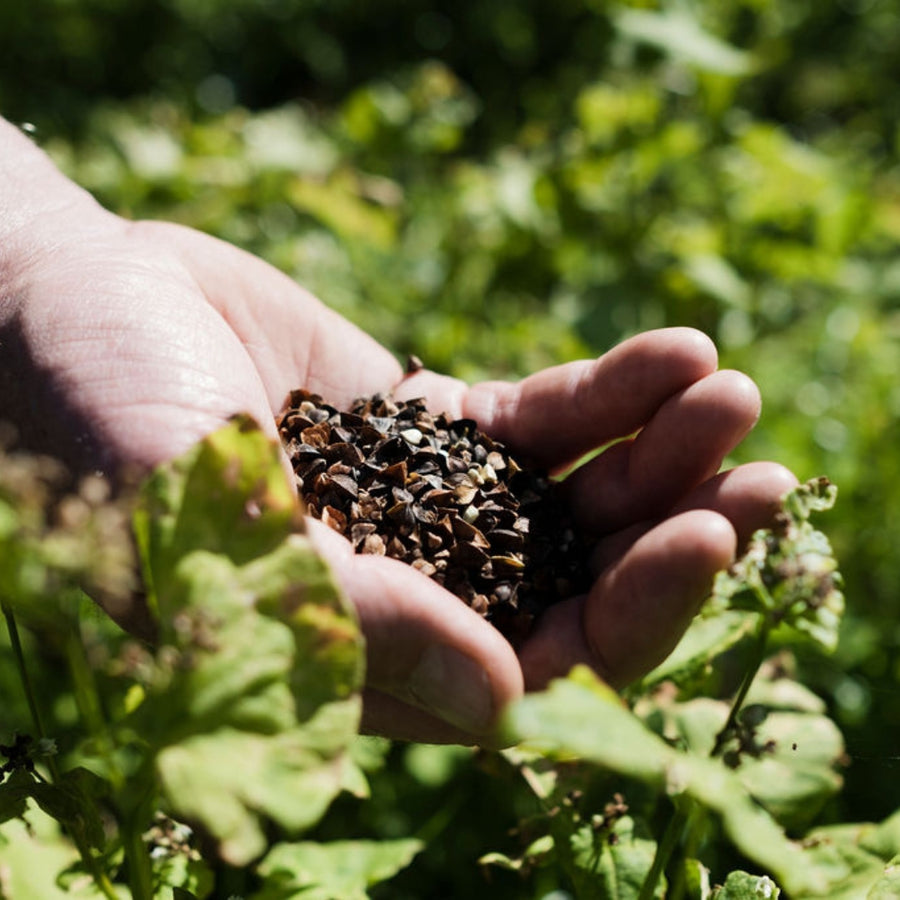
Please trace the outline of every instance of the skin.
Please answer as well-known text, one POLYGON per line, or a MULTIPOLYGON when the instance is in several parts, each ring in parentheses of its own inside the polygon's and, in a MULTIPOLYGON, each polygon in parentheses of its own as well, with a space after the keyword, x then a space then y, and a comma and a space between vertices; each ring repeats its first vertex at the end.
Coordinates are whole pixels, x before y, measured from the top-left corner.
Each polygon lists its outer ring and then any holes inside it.
POLYGON ((560 472, 591 450, 618 441, 566 480, 574 511, 594 543, 595 582, 589 594, 562 602, 547 613, 517 653, 493 628, 433 581, 394 559, 354 555, 344 538, 311 520, 309 531, 357 610, 368 644, 364 728, 400 739, 489 744, 497 715, 509 701, 584 662, 619 688, 665 659, 699 608, 717 571, 729 564, 752 530, 768 523, 780 497, 796 483, 792 474, 777 464, 758 462, 720 473, 723 459, 754 426, 761 404, 755 384, 742 373, 718 369, 716 349, 705 335, 685 327, 639 334, 598 358, 550 368, 515 383, 492 381, 471 386, 426 370, 406 377, 394 356, 280 272, 232 246, 175 224, 127 221, 108 212, 63 176, 18 130, 0 122, 0 416, 15 423, 24 447, 61 453, 75 472, 144 469, 177 455, 239 411, 250 412, 275 439, 273 419, 291 389, 304 385, 337 405, 375 391, 393 391, 401 400, 424 395, 432 409, 469 417, 525 459, 560 472))

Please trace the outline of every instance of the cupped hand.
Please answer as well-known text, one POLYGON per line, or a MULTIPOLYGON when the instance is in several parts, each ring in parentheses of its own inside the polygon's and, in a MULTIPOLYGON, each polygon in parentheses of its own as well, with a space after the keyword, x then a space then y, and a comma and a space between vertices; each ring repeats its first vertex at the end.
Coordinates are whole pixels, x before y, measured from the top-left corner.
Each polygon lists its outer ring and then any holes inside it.
POLYGON ((275 439, 274 417, 291 389, 304 386, 339 406, 360 395, 392 390, 399 399, 423 395, 434 410, 475 419, 481 428, 532 464, 561 472, 598 448, 609 447, 569 475, 564 485, 581 525, 594 541, 595 584, 586 596, 565 600, 547 612, 517 654, 499 633, 436 583, 398 560, 353 554, 348 542, 316 521, 309 530, 357 610, 368 643, 364 727, 393 737, 435 741, 488 742, 499 711, 526 689, 538 688, 582 662, 619 687, 650 669, 672 649, 709 590, 715 572, 730 563, 741 541, 769 519, 779 497, 795 483, 792 475, 778 465, 758 462, 720 474, 721 461, 757 421, 760 398, 751 380, 734 371, 718 371, 714 346, 704 335, 689 329, 668 329, 637 335, 596 360, 575 362, 540 372, 517 383, 491 382, 471 386, 424 370, 407 377, 392 354, 263 261, 198 232, 172 224, 128 222, 105 211, 57 172, 24 138, 1 131, 0 138, 26 159, 22 180, 11 186, 0 164, 0 415, 16 422, 26 446, 64 456, 75 469, 117 472, 124 466, 150 466, 176 456, 237 412, 250 412, 275 439))

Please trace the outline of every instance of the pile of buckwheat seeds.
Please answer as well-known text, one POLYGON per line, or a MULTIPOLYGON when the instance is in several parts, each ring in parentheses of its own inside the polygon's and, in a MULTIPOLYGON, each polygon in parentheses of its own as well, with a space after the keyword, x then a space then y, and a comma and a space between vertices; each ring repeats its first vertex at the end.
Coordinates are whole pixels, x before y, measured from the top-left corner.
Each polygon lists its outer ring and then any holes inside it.
POLYGON ((402 560, 438 582, 487 619, 514 643, 527 634, 535 617, 550 604, 588 589, 587 549, 561 501, 557 486, 547 477, 519 466, 504 447, 477 429, 474 421, 430 414, 421 400, 401 402, 380 394, 356 400, 348 410, 340 411, 315 394, 297 389, 275 421, 296 475, 298 488, 309 513, 346 537, 358 553, 383 555, 402 560))

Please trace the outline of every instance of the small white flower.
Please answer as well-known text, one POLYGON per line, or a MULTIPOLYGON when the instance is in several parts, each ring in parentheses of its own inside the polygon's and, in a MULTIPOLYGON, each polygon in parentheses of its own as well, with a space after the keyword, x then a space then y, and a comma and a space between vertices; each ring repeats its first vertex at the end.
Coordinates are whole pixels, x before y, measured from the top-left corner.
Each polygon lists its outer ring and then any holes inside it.
POLYGON ((46 737, 40 739, 37 743, 35 755, 39 757, 44 757, 55 756, 58 752, 58 748, 55 739, 46 737))

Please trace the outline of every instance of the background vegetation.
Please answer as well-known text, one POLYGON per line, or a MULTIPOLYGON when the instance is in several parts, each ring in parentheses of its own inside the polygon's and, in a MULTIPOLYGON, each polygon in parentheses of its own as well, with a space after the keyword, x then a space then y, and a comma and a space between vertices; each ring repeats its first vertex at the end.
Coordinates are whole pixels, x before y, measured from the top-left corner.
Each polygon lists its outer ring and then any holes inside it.
MULTIPOLYGON (((743 368, 761 384, 764 418, 734 459, 777 458, 804 478, 825 473, 840 486, 839 502, 827 525, 846 579, 848 610, 838 651, 829 660, 800 658, 800 677, 822 695, 848 740, 847 788, 824 814, 834 820, 881 819, 900 806, 900 453, 900 127, 900 12, 887 0, 760 0, 620 3, 514 0, 481 3, 248 0, 8 0, 0 6, 0 110, 9 120, 32 123, 37 138, 75 178, 124 215, 175 219, 221 236, 268 258, 400 354, 415 352, 431 367, 466 377, 513 376, 566 359, 596 354, 634 331, 669 324, 698 326, 718 340, 724 365, 743 368)), ((465 753, 398 746, 388 756, 361 824, 374 836, 443 835, 390 889, 460 897, 484 883, 471 862, 521 814, 505 785, 465 753)), ((360 812, 349 801, 321 825, 324 834, 360 812)))

